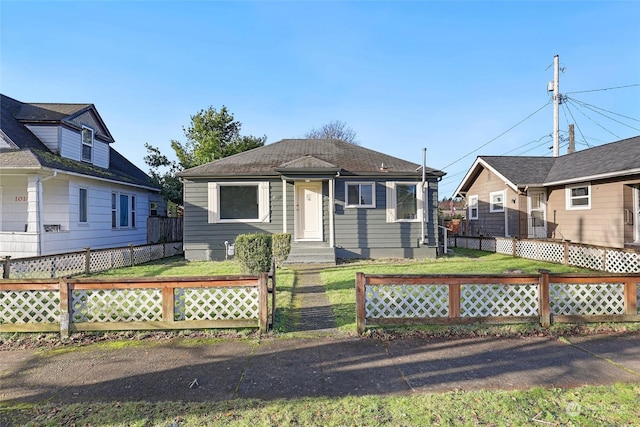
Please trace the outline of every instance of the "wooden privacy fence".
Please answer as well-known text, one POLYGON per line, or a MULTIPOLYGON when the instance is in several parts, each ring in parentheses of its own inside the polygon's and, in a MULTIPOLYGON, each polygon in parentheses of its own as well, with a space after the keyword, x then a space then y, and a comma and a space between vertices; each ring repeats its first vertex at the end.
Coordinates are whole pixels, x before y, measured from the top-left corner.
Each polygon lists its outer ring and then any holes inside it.
POLYGON ((356 318, 358 334, 362 334, 367 326, 376 325, 504 323, 539 323, 546 328, 553 322, 597 322, 640 321, 638 306, 640 274, 606 275, 550 274, 543 270, 540 275, 370 275, 362 273, 356 273, 356 318))
POLYGON ((492 237, 450 236, 447 242, 450 247, 474 249, 511 255, 529 259, 544 261, 613 273, 640 273, 640 251, 572 243, 567 241, 562 241, 492 237))
MULTIPOLYGON (((256 327, 264 333, 268 326, 268 285, 269 273, 263 273, 258 276, 165 277, 143 278, 32 280, 4 280, 0 282, 0 332, 44 332, 59 331, 64 338, 72 331, 143 330, 256 327)), ((273 320, 275 312, 275 297, 271 308, 273 320)), ((275 276, 271 276, 273 280, 271 288, 275 292, 275 276)))
POLYGON ((86 274, 141 264, 183 253, 183 242, 177 241, 175 242, 144 245, 137 246, 131 245, 124 247, 105 249, 95 249, 87 248, 83 251, 46 256, 13 259, 6 257, 0 259, 0 269, 1 277, 5 279, 48 278, 66 277, 79 274, 86 274))

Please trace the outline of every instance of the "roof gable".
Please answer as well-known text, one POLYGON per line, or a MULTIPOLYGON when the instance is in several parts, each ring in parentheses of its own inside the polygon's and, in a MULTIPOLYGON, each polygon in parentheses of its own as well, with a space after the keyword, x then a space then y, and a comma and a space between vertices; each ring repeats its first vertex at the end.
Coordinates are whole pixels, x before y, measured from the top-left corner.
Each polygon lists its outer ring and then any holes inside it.
MULTIPOLYGON (((421 174, 420 165, 353 144, 337 140, 301 139, 286 139, 183 171, 180 175, 187 177, 207 177, 231 175, 277 175, 281 170, 294 168, 301 170, 308 166, 310 170, 319 169, 341 171, 341 175, 373 175, 390 174, 416 176, 421 174)), ((426 171, 429 176, 441 176, 445 173, 427 167, 426 171)))

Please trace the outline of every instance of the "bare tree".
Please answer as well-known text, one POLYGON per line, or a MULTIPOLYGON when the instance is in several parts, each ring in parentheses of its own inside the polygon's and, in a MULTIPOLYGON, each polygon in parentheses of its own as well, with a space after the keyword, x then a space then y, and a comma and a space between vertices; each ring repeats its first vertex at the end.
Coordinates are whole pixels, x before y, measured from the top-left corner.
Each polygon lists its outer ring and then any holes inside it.
POLYGON ((339 120, 334 120, 318 128, 314 128, 305 134, 305 138, 312 139, 332 139, 344 141, 355 145, 359 145, 359 143, 356 139, 357 133, 350 127, 346 123, 339 120))

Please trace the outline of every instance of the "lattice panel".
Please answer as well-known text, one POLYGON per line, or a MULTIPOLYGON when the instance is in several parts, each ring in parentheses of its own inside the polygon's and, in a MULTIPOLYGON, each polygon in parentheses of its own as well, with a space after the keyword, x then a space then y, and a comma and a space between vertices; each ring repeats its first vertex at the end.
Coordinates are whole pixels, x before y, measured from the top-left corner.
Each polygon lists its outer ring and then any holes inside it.
POLYGON ((640 273, 640 253, 620 251, 607 250, 606 255, 607 259, 606 263, 607 271, 617 273, 640 273))
POLYGON ((448 285, 370 285, 365 287, 365 317, 370 318, 415 318, 448 317, 449 309, 448 285))
POLYGON ((485 239, 483 238, 481 242, 481 247, 480 249, 484 251, 495 252, 496 247, 496 243, 494 239, 485 239))
POLYGON ((624 314, 624 287, 622 284, 600 283, 602 284, 550 284, 550 301, 551 313, 557 315, 605 315, 624 314))
POLYGON ((112 268, 119 268, 131 266, 131 252, 129 248, 124 248, 120 249, 110 250, 112 258, 112 268))
POLYGON ((0 323, 9 324, 50 323, 58 323, 60 314, 60 307, 59 293, 56 291, 32 290, 34 291, 4 291, 0 292, 0 323))
POLYGON ((28 278, 52 278, 52 272, 56 272, 52 264, 52 258, 48 257, 44 257, 42 258, 37 258, 21 260, 19 259, 11 261, 10 270, 10 278, 17 278, 21 279, 28 278))
POLYGON ((136 265, 146 263, 152 260, 150 247, 146 246, 141 246, 143 247, 136 247, 133 249, 134 253, 134 264, 136 265))
POLYGON ((160 289, 114 289, 112 290, 74 290, 71 295, 72 313, 73 322, 119 322, 142 321, 162 321, 162 293, 160 289))
POLYGON ((518 243, 516 255, 525 258, 550 262, 560 263, 564 263, 564 246, 565 245, 551 242, 539 241, 522 241, 518 243))
POLYGON ((605 253, 605 249, 579 246, 569 246, 569 264, 571 265, 598 270, 604 270, 603 262, 605 253))
POLYGON ((498 253, 511 255, 513 252, 513 241, 508 239, 496 239, 496 252, 498 253))
POLYGON ((163 246, 162 244, 158 244, 156 245, 148 246, 148 248, 150 252, 150 260, 155 260, 162 259, 164 255, 163 246))
POLYGON ((229 287, 227 288, 192 289, 176 289, 175 300, 175 320, 226 320, 259 319, 259 293, 257 287, 229 287))
POLYGON ((510 316, 535 316, 539 314, 538 305, 538 287, 536 283, 529 285, 511 285, 507 286, 501 285, 463 285, 461 289, 461 317, 510 316))

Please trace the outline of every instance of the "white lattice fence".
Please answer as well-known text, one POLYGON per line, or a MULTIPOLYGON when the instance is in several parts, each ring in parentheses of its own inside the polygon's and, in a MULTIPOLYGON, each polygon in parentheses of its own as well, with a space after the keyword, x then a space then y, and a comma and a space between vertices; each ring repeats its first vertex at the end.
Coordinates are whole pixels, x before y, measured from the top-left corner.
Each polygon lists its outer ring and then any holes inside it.
POLYGON ((59 291, 41 290, 27 290, 25 291, 15 290, 0 292, 0 324, 29 324, 56 323, 59 321, 60 309, 59 291))
POLYGON ((414 318, 447 317, 449 313, 449 303, 448 286, 444 285, 367 285, 365 289, 365 317, 370 318, 414 318))
POLYGON ((460 309, 462 317, 483 317, 494 316, 498 317, 513 316, 517 317, 524 316, 535 316, 539 314, 538 305, 538 297, 539 293, 537 284, 525 285, 482 285, 474 284, 461 286, 461 294, 460 309))
POLYGON ((162 321, 162 293, 160 289, 114 289, 112 290, 73 290, 71 294, 72 322, 120 322, 143 321, 162 321))
POLYGON ((624 285, 616 283, 597 283, 595 284, 550 284, 549 291, 551 313, 555 315, 615 315, 624 314, 624 285))
POLYGON ((255 287, 224 287, 220 288, 198 289, 175 289, 175 302, 174 317, 176 321, 183 320, 234 320, 257 319, 259 315, 259 290, 255 287))
POLYGON ((162 244, 155 244, 157 245, 152 245, 148 246, 150 254, 150 260, 155 260, 162 259, 164 256, 164 245, 162 244))
POLYGON ((564 244, 560 243, 542 241, 532 241, 526 240, 524 241, 518 241, 516 251, 516 255, 524 258, 557 263, 564 263, 564 244))
POLYGON ((490 239, 483 238, 480 242, 480 249, 484 251, 493 252, 497 251, 496 250, 496 243, 495 239, 490 239))
POLYGON ((136 265, 146 263, 152 261, 152 254, 151 247, 147 246, 143 246, 141 247, 137 247, 133 248, 134 264, 136 265))
POLYGON ((498 253, 511 255, 513 252, 513 240, 511 239, 506 239, 496 238, 496 247, 495 251, 498 253))
POLYGON ((568 263, 575 266, 597 270, 604 271, 604 261, 605 249, 593 247, 570 245, 568 251, 568 263))
POLYGON ((617 251, 609 249, 606 253, 606 269, 608 272, 621 273, 640 273, 640 253, 636 252, 617 251))

